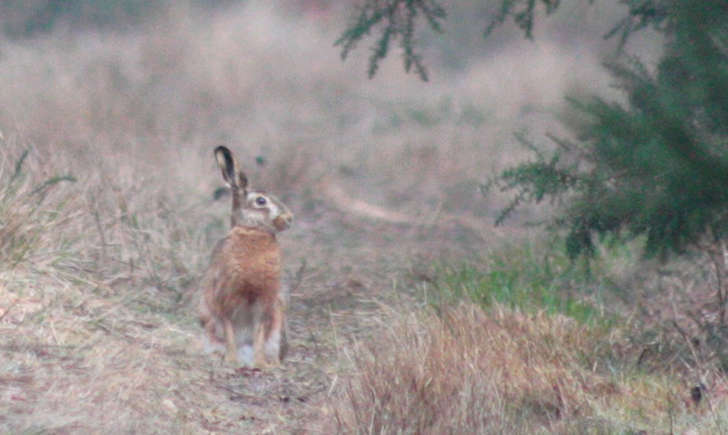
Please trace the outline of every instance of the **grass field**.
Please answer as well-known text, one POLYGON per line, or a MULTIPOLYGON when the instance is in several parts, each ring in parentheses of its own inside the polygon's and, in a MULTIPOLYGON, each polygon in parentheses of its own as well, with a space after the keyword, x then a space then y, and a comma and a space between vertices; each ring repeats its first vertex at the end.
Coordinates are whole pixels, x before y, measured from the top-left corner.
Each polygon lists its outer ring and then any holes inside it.
MULTIPOLYGON (((546 131, 563 135, 564 92, 613 92, 599 64, 600 42, 574 43, 571 38, 591 34, 577 25, 565 35, 555 32, 556 24, 577 21, 588 27, 615 10, 567 8, 565 18, 544 27, 536 42, 525 41, 511 28, 479 50, 480 33, 447 28, 462 51, 428 36, 424 42, 432 80, 426 84, 403 73, 395 52, 372 81, 365 79, 367 51, 364 45, 343 63, 332 44, 346 21, 346 6, 327 2, 248 2, 201 10, 201 2, 163 7, 132 27, 79 26, 72 20, 22 38, 13 32, 0 43, 0 432, 17 433, 691 433, 710 434, 728 431, 727 380, 721 368, 721 352, 700 341, 689 310, 711 287, 699 257, 666 268, 640 259, 638 245, 604 245, 602 258, 590 267, 567 260, 559 250, 559 238, 527 224, 548 215, 551 205, 528 207, 500 228, 492 223, 508 197, 497 192, 484 198, 478 187, 499 169, 528 157, 511 135, 525 128, 537 139, 546 131), (236 369, 203 352, 196 315, 198 285, 214 243, 226 233, 229 204, 213 195, 223 184, 211 154, 214 146, 223 143, 236 151, 253 184, 278 194, 297 215, 293 228, 280 236, 291 300, 289 313, 291 348, 283 367, 265 372, 236 369)), ((471 20, 462 9, 453 16, 471 20)))

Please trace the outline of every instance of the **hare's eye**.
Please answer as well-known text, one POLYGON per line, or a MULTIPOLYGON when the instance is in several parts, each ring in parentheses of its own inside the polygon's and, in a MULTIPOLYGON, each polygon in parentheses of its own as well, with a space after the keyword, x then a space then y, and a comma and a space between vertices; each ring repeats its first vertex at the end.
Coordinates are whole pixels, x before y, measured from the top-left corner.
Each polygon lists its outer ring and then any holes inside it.
POLYGON ((267 201, 265 197, 263 196, 258 196, 255 200, 256 204, 260 206, 262 206, 266 205, 267 201))

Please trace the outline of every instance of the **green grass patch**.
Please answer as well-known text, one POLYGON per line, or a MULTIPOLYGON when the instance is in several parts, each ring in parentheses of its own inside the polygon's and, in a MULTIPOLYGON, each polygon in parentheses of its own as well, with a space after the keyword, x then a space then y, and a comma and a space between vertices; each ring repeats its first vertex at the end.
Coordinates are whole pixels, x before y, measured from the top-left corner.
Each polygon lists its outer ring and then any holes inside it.
POLYGON ((522 244, 505 247, 490 255, 478 263, 440 264, 434 266, 434 284, 436 291, 433 303, 437 305, 464 299, 468 299, 486 307, 496 303, 527 312, 542 310, 548 313, 559 313, 583 322, 612 322, 612 316, 606 313, 601 304, 603 289, 613 287, 606 273, 603 261, 589 264, 571 261, 557 243, 542 244, 527 242, 522 244))

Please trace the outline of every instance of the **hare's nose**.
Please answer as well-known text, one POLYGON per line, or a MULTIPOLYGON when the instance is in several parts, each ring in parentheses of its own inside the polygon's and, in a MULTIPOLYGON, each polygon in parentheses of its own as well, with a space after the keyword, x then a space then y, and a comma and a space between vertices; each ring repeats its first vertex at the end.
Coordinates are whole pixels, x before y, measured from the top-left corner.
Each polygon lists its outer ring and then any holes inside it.
POLYGON ((292 223, 293 219, 293 213, 283 213, 274 219, 273 223, 278 231, 282 231, 290 227, 292 223))

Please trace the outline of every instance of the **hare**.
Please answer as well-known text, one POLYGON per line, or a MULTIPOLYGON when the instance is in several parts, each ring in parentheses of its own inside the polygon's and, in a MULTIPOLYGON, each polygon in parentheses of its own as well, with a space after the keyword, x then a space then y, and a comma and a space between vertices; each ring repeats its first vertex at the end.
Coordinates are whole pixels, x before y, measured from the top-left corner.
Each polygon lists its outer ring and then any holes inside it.
POLYGON ((286 298, 281 291, 281 255, 275 234, 290 227, 294 216, 287 207, 275 197, 261 192, 248 190, 248 181, 229 149, 219 145, 214 151, 215 158, 232 193, 231 229, 225 238, 219 241, 212 252, 210 263, 202 282, 202 294, 199 310, 199 319, 205 331, 207 351, 224 350, 228 361, 235 365, 242 363, 249 366, 266 367, 279 365, 286 348, 285 326, 286 298))

